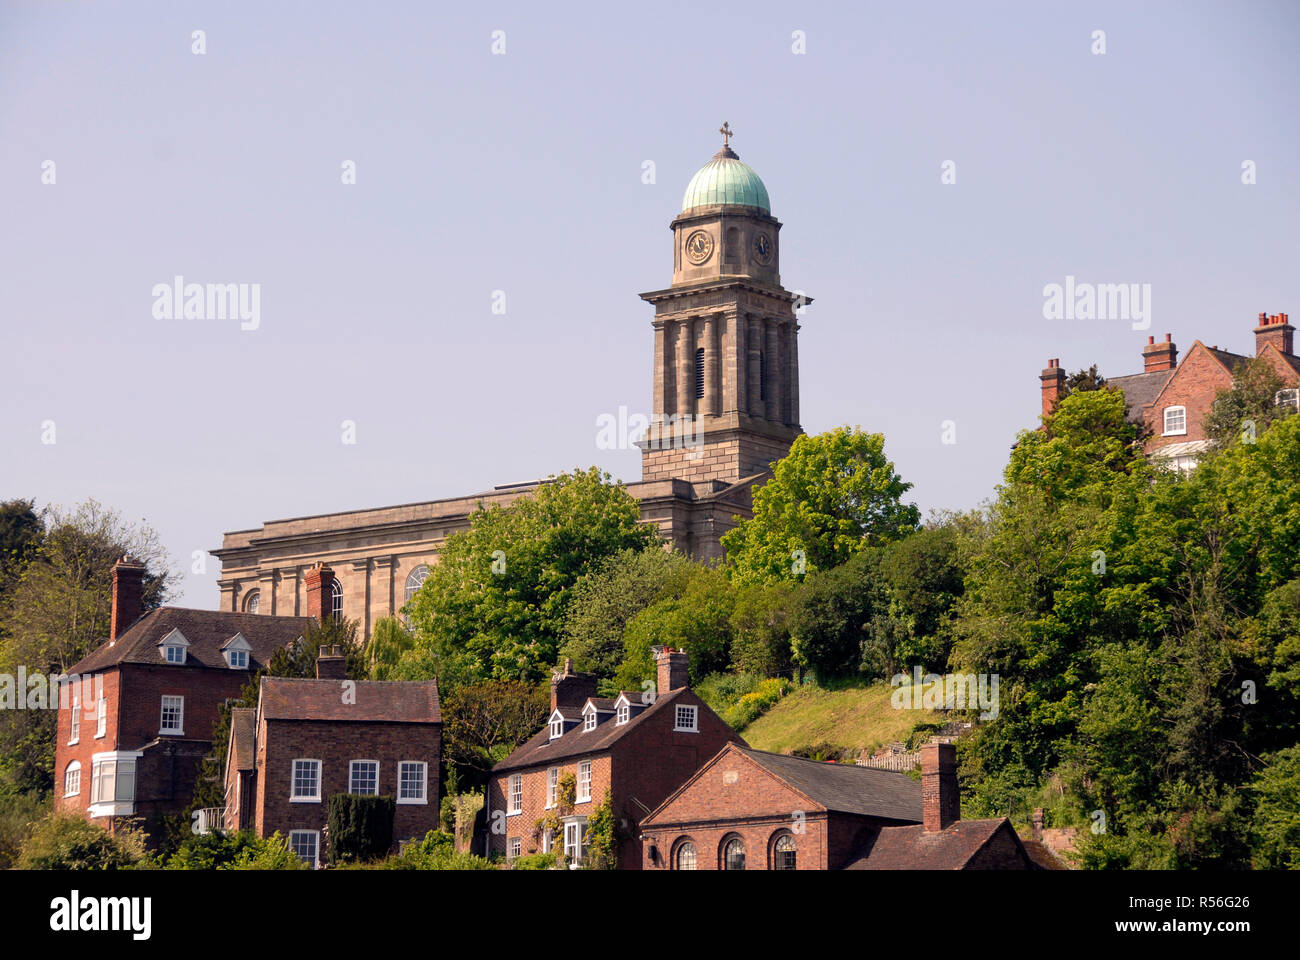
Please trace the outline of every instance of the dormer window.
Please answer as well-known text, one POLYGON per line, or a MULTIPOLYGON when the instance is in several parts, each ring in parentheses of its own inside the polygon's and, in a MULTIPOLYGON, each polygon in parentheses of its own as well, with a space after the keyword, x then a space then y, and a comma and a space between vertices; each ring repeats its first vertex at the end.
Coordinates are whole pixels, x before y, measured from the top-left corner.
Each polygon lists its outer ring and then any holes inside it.
POLYGON ((222 654, 228 669, 248 669, 251 647, 241 633, 237 633, 222 645, 222 654))
POLYGON ((1172 406, 1164 408, 1163 414, 1163 436, 1182 435, 1187 434, 1186 423, 1186 410, 1184 406, 1172 406))
POLYGON ((598 720, 595 708, 589 708, 585 714, 584 719, 584 731, 589 732, 596 729, 598 720))
POLYGON ((549 738, 553 740, 560 737, 564 734, 564 719, 562 714, 557 710, 551 717, 549 723, 549 738))
POLYGON ((161 657, 167 664, 186 664, 189 642, 178 629, 173 629, 163 639, 159 645, 161 657))
POLYGON ((617 725, 623 725, 630 721, 630 704, 625 700, 619 702, 616 713, 616 721, 617 725))

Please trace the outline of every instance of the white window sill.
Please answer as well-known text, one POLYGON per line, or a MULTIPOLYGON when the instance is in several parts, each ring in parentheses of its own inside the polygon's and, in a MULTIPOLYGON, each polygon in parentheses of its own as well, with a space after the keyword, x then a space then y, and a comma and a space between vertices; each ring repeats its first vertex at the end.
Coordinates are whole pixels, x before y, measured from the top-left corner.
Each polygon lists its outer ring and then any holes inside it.
POLYGON ((74 746, 79 744, 80 741, 78 737, 77 739, 73 739, 68 741, 66 745, 69 746, 74 746))
POLYGON ((91 818, 117 816, 134 815, 134 801, 109 801, 90 804, 88 810, 91 818))
POLYGON ((1187 429, 1176 431, 1169 431, 1162 433, 1162 437, 1181 436, 1185 436, 1187 433, 1187 429))
POLYGON ((697 733, 699 732, 698 728, 690 728, 674 727, 673 730, 675 732, 682 732, 697 733))
POLYGON ((179 737, 184 736, 183 730, 160 730, 158 733, 159 736, 175 736, 179 737))
POLYGON ((102 739, 106 736, 106 732, 102 733, 96 733, 94 739, 102 739))
POLYGON ((511 812, 507 812, 507 817, 516 816, 522 815, 523 810, 518 810, 511 812))
POLYGON ((580 797, 575 800, 575 804, 586 803, 591 802, 591 796, 585 797, 580 797))
POLYGON ((290 797, 288 802, 295 803, 321 803, 321 797, 290 797))
POLYGON ((397 805, 427 805, 428 802, 427 798, 414 799, 415 798, 407 798, 405 799, 399 798, 395 801, 397 805))

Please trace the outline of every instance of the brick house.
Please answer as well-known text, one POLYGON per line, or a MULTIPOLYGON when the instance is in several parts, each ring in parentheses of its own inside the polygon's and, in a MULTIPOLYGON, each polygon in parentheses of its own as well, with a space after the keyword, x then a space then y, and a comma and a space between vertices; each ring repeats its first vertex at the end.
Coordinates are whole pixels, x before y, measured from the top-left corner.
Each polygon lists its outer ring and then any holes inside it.
POLYGON ((263 838, 279 831, 302 858, 318 866, 327 851, 328 798, 339 793, 394 797, 393 850, 405 839, 419 838, 438 826, 440 801, 441 713, 436 680, 391 682, 347 680, 341 647, 321 648, 316 679, 262 677, 256 709, 238 708, 233 711, 225 772, 224 828, 251 830, 263 838))
MULTIPOLYGON (((1235 369, 1249 357, 1195 341, 1181 363, 1169 333, 1161 343, 1150 336, 1143 350, 1144 371, 1107 380, 1107 385, 1123 390, 1128 404, 1130 421, 1144 428, 1146 453, 1179 469, 1192 469, 1196 456, 1209 445, 1203 426, 1218 391, 1231 388, 1235 369)), ((1255 356, 1266 360, 1284 384, 1277 401, 1300 407, 1300 360, 1294 353, 1294 329, 1285 313, 1270 315, 1259 313, 1255 329, 1255 356)), ((1040 374, 1043 416, 1053 411, 1063 392, 1067 374, 1055 358, 1040 374)))
POLYGON ((922 782, 918 784, 905 774, 854 765, 827 763, 751 749, 731 742, 641 822, 644 869, 815 870, 864 869, 1032 869, 1036 867, 1007 819, 961 821, 953 744, 929 744, 922 749, 922 782))
POLYGON ((583 860, 587 821, 609 790, 616 825, 618 867, 638 870, 642 852, 638 836, 640 820, 727 743, 745 744, 688 686, 686 653, 666 648, 656 651, 657 693, 647 705, 639 692, 623 691, 617 698, 596 698, 596 679, 590 675, 573 673, 570 660, 552 679, 551 712, 547 726, 494 767, 486 790, 487 851, 512 858, 535 852, 562 852, 574 862, 583 860), (577 788, 573 810, 562 817, 563 835, 554 837, 539 832, 536 823, 558 807, 559 780, 566 772, 575 776, 577 788))
POLYGON ((114 566, 110 638, 69 670, 71 680, 60 695, 55 760, 56 810, 80 812, 112 830, 120 817, 139 817, 148 833, 157 833, 161 816, 182 814, 191 803, 200 763, 209 751, 220 707, 226 700, 237 697, 253 672, 266 663, 276 649, 302 637, 309 620, 301 617, 274 617, 163 607, 142 614, 143 565, 126 556, 114 566))

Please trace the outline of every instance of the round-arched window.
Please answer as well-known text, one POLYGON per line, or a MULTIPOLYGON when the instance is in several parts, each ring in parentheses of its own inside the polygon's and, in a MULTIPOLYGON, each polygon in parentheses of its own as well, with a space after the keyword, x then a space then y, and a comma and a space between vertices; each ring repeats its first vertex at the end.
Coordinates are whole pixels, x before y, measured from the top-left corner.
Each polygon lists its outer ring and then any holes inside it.
POLYGON ((420 564, 411 571, 406 579, 405 592, 405 603, 409 603, 428 577, 430 571, 428 566, 424 564, 420 564))
POLYGON ((776 838, 772 848, 772 870, 796 870, 796 845, 794 837, 788 832, 783 832, 776 838))
POLYGON ((332 581, 331 590, 331 615, 334 620, 338 621, 342 619, 343 611, 343 598, 342 589, 337 579, 332 581))
POLYGON ((243 607, 245 613, 256 614, 259 612, 260 604, 260 590, 254 589, 249 592, 245 597, 243 607))
POLYGON ((695 844, 687 839, 678 845, 675 855, 674 869, 681 870, 697 870, 697 852, 695 844))
POLYGON ((74 760, 65 767, 65 796, 75 796, 80 794, 81 790, 81 764, 74 760))
POLYGON ((724 841, 723 852, 723 870, 745 870, 745 851, 743 839, 737 837, 733 837, 724 841))

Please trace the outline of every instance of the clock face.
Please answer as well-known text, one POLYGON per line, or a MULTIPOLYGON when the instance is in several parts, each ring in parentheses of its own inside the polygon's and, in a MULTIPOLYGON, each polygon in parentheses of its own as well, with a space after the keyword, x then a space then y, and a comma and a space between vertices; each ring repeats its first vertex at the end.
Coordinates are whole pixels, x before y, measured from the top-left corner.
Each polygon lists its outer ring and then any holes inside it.
POLYGON ((754 259, 758 262, 764 264, 770 263, 773 251, 771 238, 765 233, 759 233, 755 238, 753 252, 754 259))
POLYGON ((707 232, 698 229, 687 238, 685 247, 688 259, 694 264, 698 265, 707 261, 710 257, 714 246, 712 238, 707 232))

